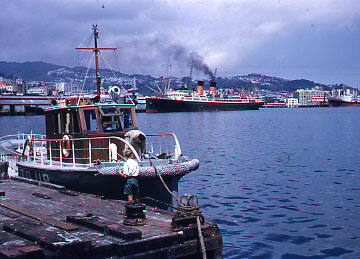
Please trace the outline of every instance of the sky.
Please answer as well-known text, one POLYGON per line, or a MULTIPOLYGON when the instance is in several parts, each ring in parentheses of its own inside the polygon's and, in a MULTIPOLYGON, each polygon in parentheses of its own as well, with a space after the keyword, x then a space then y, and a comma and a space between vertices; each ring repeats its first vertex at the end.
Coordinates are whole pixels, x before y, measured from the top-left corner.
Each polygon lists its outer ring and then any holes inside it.
POLYGON ((75 51, 75 47, 89 47, 92 24, 98 24, 100 47, 117 47, 118 51, 102 51, 101 56, 102 67, 109 68, 126 73, 149 74, 153 76, 165 75, 167 64, 169 59, 169 75, 178 76, 189 76, 191 64, 195 61, 200 65, 195 67, 193 76, 198 78, 205 77, 204 68, 213 73, 217 70, 216 76, 231 76, 258 73, 290 79, 308 79, 316 82, 328 84, 344 83, 354 87, 360 86, 360 0, 188 0, 19 0, 0 0, 0 7, 0 61, 16 62, 35 61, 42 61, 71 67, 81 65, 85 66, 92 65, 91 52, 75 51))

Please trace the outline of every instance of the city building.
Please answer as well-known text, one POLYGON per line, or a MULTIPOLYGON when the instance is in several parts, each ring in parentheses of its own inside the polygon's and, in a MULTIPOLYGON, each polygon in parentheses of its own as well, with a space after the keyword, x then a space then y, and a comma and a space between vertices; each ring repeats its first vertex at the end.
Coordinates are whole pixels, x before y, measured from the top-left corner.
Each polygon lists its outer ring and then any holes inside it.
POLYGON ((285 100, 286 106, 290 108, 294 107, 298 107, 299 105, 299 99, 297 98, 292 97, 290 98, 286 98, 285 100))
POLYGON ((311 89, 302 89, 295 91, 294 96, 294 97, 298 99, 298 105, 301 106, 320 106, 326 101, 326 97, 325 92, 322 88, 318 87, 315 87, 311 89))

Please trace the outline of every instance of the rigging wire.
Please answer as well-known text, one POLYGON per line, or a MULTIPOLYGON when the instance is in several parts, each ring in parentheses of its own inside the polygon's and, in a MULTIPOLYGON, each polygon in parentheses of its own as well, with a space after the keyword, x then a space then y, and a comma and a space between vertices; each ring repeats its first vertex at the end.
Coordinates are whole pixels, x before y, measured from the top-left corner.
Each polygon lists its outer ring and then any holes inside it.
MULTIPOLYGON (((86 43, 84 45, 86 47, 90 46, 90 45, 92 38, 92 31, 90 31, 83 39, 80 43, 77 48, 81 48, 79 47, 83 46, 83 44, 86 40, 86 43)), ((85 57, 87 56, 81 56, 80 54, 80 50, 78 50, 78 66, 80 67, 85 60, 85 57)))
MULTIPOLYGON (((157 87, 161 94, 161 95, 165 95, 164 94, 161 89, 158 85, 157 83, 154 83, 156 87, 157 87)), ((159 92, 155 91, 155 92, 159 94, 159 92)), ((151 87, 151 89, 152 89, 152 88, 151 87)))
POLYGON ((115 63, 117 69, 119 73, 121 73, 120 69, 120 65, 119 64, 117 52, 114 50, 115 57, 115 61, 116 65, 115 63))
MULTIPOLYGON (((151 87, 150 87, 146 85, 144 85, 144 86, 153 91, 159 95, 160 95, 160 92, 157 91, 151 87)), ((162 95, 162 92, 161 93, 162 95)))
POLYGON ((128 98, 132 103, 133 104, 135 104, 132 99, 131 99, 127 93, 127 91, 124 87, 122 83, 121 84, 120 80, 114 72, 113 70, 107 62, 106 60, 101 53, 100 51, 100 56, 102 60, 103 60, 105 64, 110 70, 117 79, 119 83, 119 84, 126 94, 128 98))
POLYGON ((94 53, 93 52, 91 56, 90 54, 90 57, 89 62, 86 74, 84 80, 84 82, 81 88, 78 100, 77 106, 79 106, 80 102, 80 97, 81 99, 82 94, 86 81, 90 67, 91 63, 94 53))
MULTIPOLYGON (((91 39, 93 31, 92 33, 92 30, 90 30, 90 31, 83 39, 78 46, 78 48, 81 47, 81 46, 86 39, 88 40, 87 42, 89 43, 89 38, 91 39)), ((87 46, 87 45, 88 44, 84 45, 87 46)))

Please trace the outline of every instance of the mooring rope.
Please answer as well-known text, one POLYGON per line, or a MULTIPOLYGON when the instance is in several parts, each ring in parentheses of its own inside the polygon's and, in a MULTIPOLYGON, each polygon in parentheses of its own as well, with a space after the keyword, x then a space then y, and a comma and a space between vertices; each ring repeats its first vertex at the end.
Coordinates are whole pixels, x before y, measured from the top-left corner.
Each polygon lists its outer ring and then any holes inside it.
POLYGON ((162 177, 158 171, 156 166, 154 162, 149 157, 149 160, 151 164, 154 168, 155 171, 162 183, 164 187, 175 200, 179 203, 179 198, 174 194, 173 194, 166 184, 162 177))
POLYGON ((200 225, 200 218, 198 215, 196 218, 197 224, 198 235, 199 237, 201 249, 202 257, 204 259, 208 258, 206 256, 205 246, 203 237, 200 225))
MULTIPOLYGON (((195 209, 195 210, 190 211, 186 211, 188 214, 193 215, 195 214, 196 215, 196 219, 198 234, 199 239, 200 243, 202 258, 205 259, 206 259, 206 253, 204 241, 201 229, 200 223, 200 219, 201 213, 199 216, 199 209, 198 205, 195 209)), ((173 194, 166 184, 162 177, 159 173, 154 162, 150 159, 149 159, 151 164, 154 168, 155 171, 162 183, 166 190, 175 198, 178 203, 179 207, 179 210, 181 207, 183 211, 186 207, 181 205, 180 203, 180 199, 175 195, 173 194)))

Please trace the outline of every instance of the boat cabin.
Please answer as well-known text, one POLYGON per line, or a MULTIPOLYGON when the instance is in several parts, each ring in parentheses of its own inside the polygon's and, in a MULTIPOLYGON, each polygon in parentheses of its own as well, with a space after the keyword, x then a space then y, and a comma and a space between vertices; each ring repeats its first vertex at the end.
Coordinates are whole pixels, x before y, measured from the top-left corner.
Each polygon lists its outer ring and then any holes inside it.
POLYGON ((46 126, 46 138, 52 140, 62 140, 60 141, 48 142, 48 153, 56 154, 59 153, 59 158, 71 160, 76 158, 76 163, 88 163, 89 154, 92 160, 106 160, 109 156, 109 144, 115 144, 117 153, 121 154, 124 148, 124 143, 112 143, 105 137, 119 137, 123 138, 126 133, 131 130, 138 129, 135 111, 135 105, 131 104, 102 103, 92 104, 86 99, 70 98, 65 100, 64 104, 45 110, 46 126), (93 139, 91 142, 87 140, 82 141, 77 139, 89 139, 93 139), (91 148, 91 154, 88 153, 91 148))

